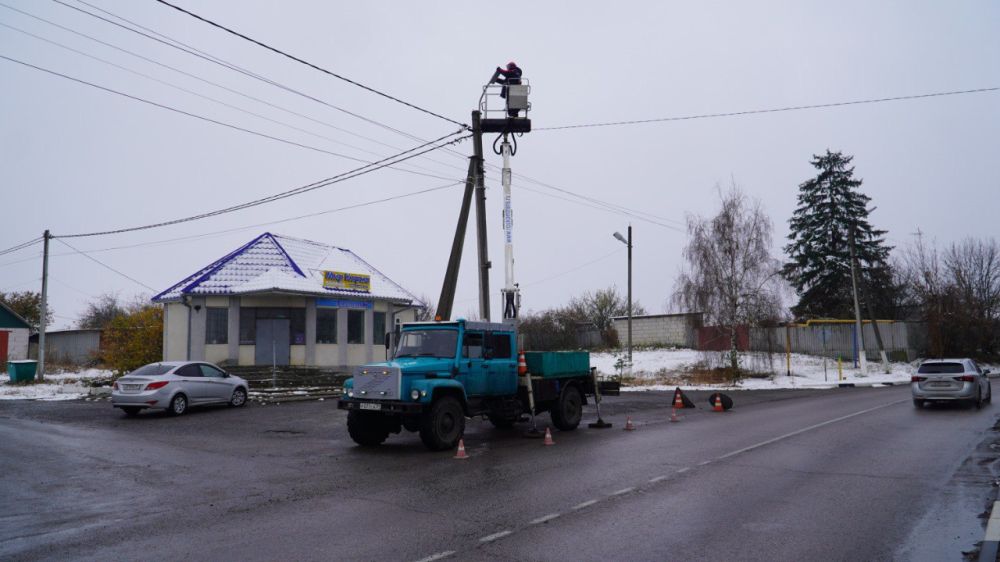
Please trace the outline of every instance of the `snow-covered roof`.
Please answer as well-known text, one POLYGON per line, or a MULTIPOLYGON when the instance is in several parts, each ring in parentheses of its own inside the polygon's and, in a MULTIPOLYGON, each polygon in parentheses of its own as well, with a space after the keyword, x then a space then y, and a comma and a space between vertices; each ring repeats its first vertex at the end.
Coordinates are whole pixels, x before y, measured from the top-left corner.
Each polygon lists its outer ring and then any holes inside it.
POLYGON ((203 296, 245 295, 276 292, 333 297, 357 297, 388 300, 396 302, 424 306, 418 298, 387 277, 349 250, 316 242, 268 233, 264 233, 248 243, 201 269, 152 298, 156 302, 177 301, 184 295, 203 296), (324 287, 324 271, 339 271, 370 276, 370 292, 328 288, 324 287))

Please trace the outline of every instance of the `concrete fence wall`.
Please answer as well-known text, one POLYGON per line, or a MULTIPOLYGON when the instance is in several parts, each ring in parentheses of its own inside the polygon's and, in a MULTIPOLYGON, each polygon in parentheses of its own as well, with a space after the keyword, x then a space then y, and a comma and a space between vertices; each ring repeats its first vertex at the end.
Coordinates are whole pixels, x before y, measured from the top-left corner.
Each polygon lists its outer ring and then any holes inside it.
MULTIPOLYGON (((632 320, 632 335, 633 345, 669 345, 681 347, 695 347, 697 342, 696 335, 696 330, 701 327, 703 314, 699 313, 686 313, 684 314, 670 314, 634 316, 632 320)), ((617 317, 612 320, 614 328, 618 334, 620 343, 625 346, 627 339, 627 317, 617 317)))
MULTIPOLYGON (((825 324, 784 326, 769 328, 754 328, 738 327, 738 348, 743 351, 783 353, 787 345, 792 352, 836 358, 840 357, 847 361, 853 361, 858 354, 854 323, 825 324)), ((891 361, 911 361, 919 357, 926 337, 923 323, 905 322, 880 322, 878 326, 885 350, 891 361)), ((729 348, 729 331, 724 327, 707 327, 699 330, 699 350, 720 350, 729 348)), ((878 348, 873 326, 869 323, 865 323, 862 330, 865 352, 870 359, 878 359, 878 348)))

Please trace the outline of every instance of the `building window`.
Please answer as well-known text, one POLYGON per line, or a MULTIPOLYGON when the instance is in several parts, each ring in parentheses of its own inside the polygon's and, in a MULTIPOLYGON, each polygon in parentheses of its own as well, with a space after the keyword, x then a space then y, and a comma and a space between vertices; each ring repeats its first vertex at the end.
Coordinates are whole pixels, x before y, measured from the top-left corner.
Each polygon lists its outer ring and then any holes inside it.
POLYGON ((295 345, 305 345, 305 308, 292 308, 290 311, 290 344, 295 345))
POLYGON ((226 344, 228 332, 228 308, 222 307, 206 307, 207 312, 206 337, 205 344, 226 344))
POLYGON ((364 344, 364 330, 364 323, 365 310, 348 310, 348 344, 364 344))
POLYGON ((240 314, 239 343, 242 345, 254 345, 256 338, 256 308, 248 307, 240 307, 240 314))
POLYGON ((383 345, 385 340, 386 328, 386 312, 373 312, 373 345, 383 345))
POLYGON ((316 321, 316 343, 323 344, 337 344, 337 308, 317 308, 316 321))

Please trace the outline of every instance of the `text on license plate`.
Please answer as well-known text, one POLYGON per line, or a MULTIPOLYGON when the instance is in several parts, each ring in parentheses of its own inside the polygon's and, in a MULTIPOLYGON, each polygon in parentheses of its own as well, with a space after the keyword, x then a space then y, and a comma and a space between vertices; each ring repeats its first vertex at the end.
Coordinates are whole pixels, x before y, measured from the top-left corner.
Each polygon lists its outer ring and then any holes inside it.
POLYGON ((123 390, 138 390, 143 386, 140 384, 123 384, 122 386, 123 390))
POLYGON ((382 407, 381 404, 375 403, 360 403, 359 409, 370 410, 381 410, 382 407))

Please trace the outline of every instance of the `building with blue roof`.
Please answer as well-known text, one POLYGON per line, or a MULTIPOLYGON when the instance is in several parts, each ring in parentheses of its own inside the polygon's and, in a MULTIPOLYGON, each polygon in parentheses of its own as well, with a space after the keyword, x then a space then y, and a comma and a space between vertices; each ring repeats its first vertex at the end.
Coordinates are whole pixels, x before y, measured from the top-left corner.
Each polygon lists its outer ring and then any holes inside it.
POLYGON ((395 323, 415 320, 417 311, 426 305, 351 251, 326 244, 269 233, 265 233, 202 268, 152 298, 164 306, 163 360, 203 360, 226 365, 285 365, 336 368, 345 368, 386 359, 385 335, 395 323))

